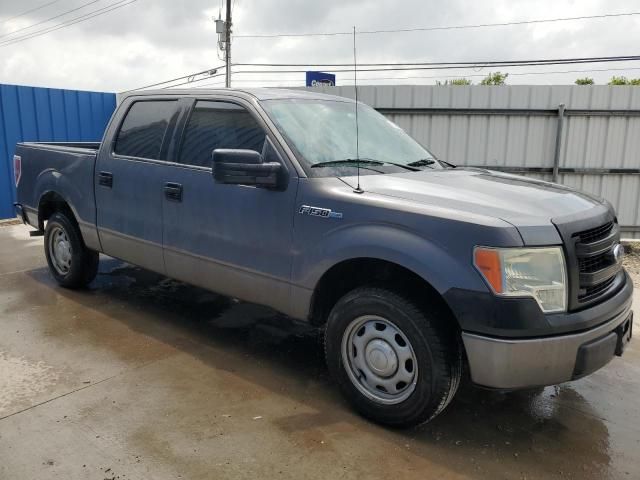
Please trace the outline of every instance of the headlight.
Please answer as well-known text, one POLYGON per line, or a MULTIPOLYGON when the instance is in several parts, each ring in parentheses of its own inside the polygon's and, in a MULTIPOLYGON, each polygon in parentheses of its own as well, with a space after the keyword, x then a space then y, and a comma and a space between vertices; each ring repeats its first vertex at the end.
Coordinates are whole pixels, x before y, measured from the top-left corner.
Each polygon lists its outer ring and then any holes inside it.
POLYGON ((474 265, 483 276, 496 294, 504 296, 531 296, 537 301, 543 312, 548 313, 566 311, 567 299, 567 282, 565 264, 561 247, 529 248, 498 248, 476 247, 474 251, 474 265))

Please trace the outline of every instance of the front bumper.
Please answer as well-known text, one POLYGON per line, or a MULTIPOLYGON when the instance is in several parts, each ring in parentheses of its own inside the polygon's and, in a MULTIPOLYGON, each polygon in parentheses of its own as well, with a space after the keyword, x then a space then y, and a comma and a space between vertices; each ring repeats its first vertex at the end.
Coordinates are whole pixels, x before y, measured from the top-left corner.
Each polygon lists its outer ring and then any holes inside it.
POLYGON ((630 339, 633 316, 631 309, 631 294, 622 309, 618 309, 607 321, 595 327, 569 334, 531 338, 502 338, 487 336, 463 331, 462 336, 468 359, 472 382, 479 385, 500 389, 515 389, 556 384, 582 377, 600 368, 610 361, 615 354, 621 354, 624 341, 630 339))

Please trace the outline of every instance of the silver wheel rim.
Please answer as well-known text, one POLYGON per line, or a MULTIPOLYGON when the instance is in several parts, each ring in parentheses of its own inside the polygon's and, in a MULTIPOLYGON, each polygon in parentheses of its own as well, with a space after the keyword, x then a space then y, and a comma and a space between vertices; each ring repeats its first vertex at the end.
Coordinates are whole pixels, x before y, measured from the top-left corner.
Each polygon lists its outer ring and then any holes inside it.
POLYGON ((54 267, 57 272, 62 275, 67 275, 71 268, 72 253, 71 244, 66 233, 63 228, 56 226, 53 227, 49 237, 48 247, 51 260, 54 267))
POLYGON ((408 398, 415 390, 418 370, 416 355, 407 337, 394 323, 380 316, 366 315, 354 319, 345 330, 342 341, 342 356, 343 364, 353 384, 361 393, 374 402, 387 405, 400 403, 408 398))

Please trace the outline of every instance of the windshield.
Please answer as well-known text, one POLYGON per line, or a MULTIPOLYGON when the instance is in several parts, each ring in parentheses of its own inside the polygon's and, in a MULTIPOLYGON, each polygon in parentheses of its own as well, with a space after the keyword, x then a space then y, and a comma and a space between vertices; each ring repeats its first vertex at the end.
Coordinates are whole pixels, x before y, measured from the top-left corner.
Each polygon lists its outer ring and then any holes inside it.
MULTIPOLYGON (((307 167, 308 173, 315 176, 340 175, 354 174, 357 167, 355 103, 338 101, 286 99, 287 100, 266 100, 261 103, 287 141, 307 167)), ((370 107, 358 103, 358 129, 359 151, 361 174, 374 174, 438 168, 442 168, 431 153, 414 140, 399 127, 370 107)))

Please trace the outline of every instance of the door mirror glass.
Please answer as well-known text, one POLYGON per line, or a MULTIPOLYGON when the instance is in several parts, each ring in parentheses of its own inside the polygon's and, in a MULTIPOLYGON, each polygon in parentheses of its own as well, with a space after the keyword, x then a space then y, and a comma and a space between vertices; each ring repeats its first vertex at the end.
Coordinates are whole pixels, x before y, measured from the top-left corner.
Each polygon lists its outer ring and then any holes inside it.
POLYGON ((213 177, 217 183, 258 186, 276 189, 282 188, 283 180, 282 167, 280 163, 274 162, 264 162, 262 154, 254 150, 238 149, 214 149, 212 155, 213 177))

